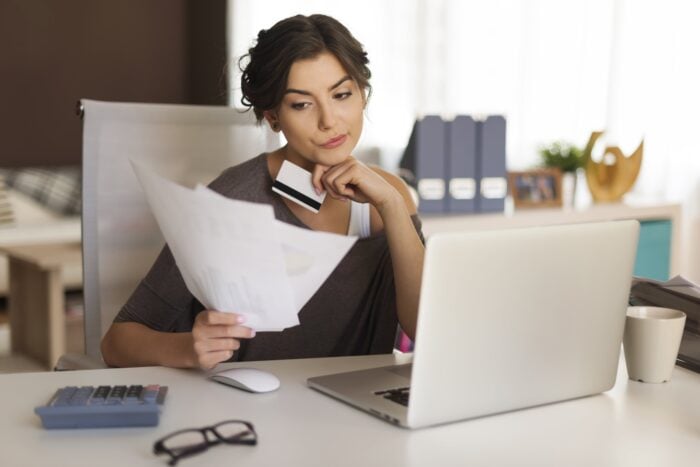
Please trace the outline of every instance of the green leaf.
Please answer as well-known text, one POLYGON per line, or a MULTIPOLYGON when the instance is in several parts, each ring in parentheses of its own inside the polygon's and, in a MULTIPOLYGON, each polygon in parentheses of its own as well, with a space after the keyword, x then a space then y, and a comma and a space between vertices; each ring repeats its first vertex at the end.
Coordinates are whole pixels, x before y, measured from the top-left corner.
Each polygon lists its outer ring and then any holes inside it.
POLYGON ((552 168, 558 168, 563 172, 572 172, 584 166, 585 161, 583 157, 583 153, 582 149, 566 141, 556 141, 544 146, 540 146, 538 150, 541 160, 542 166, 552 168))

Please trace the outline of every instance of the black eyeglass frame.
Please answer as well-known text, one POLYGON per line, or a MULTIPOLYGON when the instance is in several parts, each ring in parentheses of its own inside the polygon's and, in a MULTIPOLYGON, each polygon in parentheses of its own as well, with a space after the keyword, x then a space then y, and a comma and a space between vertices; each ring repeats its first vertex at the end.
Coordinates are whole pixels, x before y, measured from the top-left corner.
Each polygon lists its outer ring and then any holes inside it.
POLYGON ((169 434, 155 442, 153 446, 153 451, 155 455, 166 454, 170 456, 169 465, 175 465, 180 459, 198 454, 209 449, 209 447, 223 443, 234 445, 257 445, 257 434, 252 424, 249 422, 241 420, 226 420, 210 426, 199 428, 182 429, 169 434), (187 432, 199 432, 202 436, 202 442, 176 451, 165 446, 166 440, 187 432), (230 437, 225 437, 216 430, 217 427, 231 423, 238 423, 243 425, 248 429, 230 437), (206 434, 210 432, 215 436, 213 440, 206 434), (245 436, 250 436, 252 433, 252 438, 242 439, 245 436))

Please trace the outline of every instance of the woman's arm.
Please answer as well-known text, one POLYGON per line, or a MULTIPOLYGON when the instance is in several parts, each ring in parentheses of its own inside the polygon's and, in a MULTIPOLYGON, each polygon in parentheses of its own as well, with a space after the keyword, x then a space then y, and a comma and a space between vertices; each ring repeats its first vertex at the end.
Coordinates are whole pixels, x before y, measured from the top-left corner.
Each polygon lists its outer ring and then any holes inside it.
POLYGON ((252 338, 256 333, 249 328, 240 325, 244 321, 243 317, 236 314, 207 310, 199 313, 195 320, 192 332, 175 333, 156 331, 142 324, 134 322, 125 322, 113 323, 108 331, 102 339, 101 350, 106 365, 121 367, 158 365, 177 368, 187 368, 196 367, 208 369, 223 361, 230 359, 239 347, 241 338, 252 338))
POLYGON ((140 323, 132 322, 120 322, 112 324, 108 331, 102 339, 101 350, 104 361, 109 366, 117 367, 148 366, 158 365, 179 368, 190 368, 195 366, 192 332, 173 333, 156 331, 140 323))
POLYGON ((415 336, 425 248, 414 226, 411 216, 416 214, 416 207, 403 181, 396 177, 386 173, 381 174, 400 196, 391 198, 381 206, 375 206, 381 218, 388 242, 391 255, 395 282, 398 318, 404 332, 413 340, 415 336))
POLYGON ((372 169, 351 157, 334 167, 325 167, 317 165, 313 173, 313 184, 318 189, 325 189, 331 197, 338 199, 351 199, 357 202, 369 203, 377 210, 379 228, 384 228, 387 238, 392 259, 392 264, 395 280, 398 319, 402 328, 411 339, 415 337, 424 253, 424 246, 413 224, 411 216, 416 213, 416 207, 405 184, 399 178, 380 169, 372 169))

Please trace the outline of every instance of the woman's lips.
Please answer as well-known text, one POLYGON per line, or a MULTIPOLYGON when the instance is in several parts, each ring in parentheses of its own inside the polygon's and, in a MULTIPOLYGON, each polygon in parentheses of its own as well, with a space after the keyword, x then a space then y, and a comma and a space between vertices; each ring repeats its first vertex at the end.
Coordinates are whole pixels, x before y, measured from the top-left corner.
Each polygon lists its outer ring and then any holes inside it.
POLYGON ((332 149, 337 147, 341 145, 346 141, 347 137, 347 135, 340 135, 329 140, 325 143, 321 145, 323 148, 328 149, 332 149))

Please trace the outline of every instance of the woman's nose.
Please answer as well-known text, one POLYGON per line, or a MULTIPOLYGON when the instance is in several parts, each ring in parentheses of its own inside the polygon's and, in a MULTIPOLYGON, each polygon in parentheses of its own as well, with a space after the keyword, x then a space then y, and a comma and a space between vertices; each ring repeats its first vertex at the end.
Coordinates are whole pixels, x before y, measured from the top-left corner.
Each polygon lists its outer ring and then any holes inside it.
POLYGON ((335 112, 332 105, 328 104, 320 106, 319 124, 319 128, 323 130, 329 129, 335 126, 336 122, 335 112))

